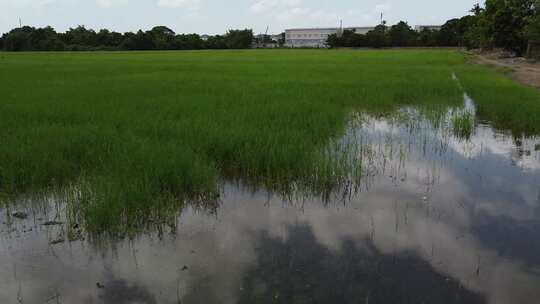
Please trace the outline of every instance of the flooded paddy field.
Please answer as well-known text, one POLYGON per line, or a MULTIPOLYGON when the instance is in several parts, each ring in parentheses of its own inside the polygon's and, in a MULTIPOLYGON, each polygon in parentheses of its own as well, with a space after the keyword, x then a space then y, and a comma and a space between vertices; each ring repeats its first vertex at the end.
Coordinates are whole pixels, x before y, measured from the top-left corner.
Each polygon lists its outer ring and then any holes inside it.
POLYGON ((8 99, 0 102, 2 109, 0 161, 2 204, 0 211, 0 303, 536 303, 540 296, 540 129, 540 95, 482 67, 469 66, 461 54, 445 51, 333 52, 295 51, 291 52, 158 53, 83 55, 67 55, 67 66, 59 67, 54 55, 20 55, 5 59, 7 70, 23 64, 56 70, 57 78, 25 80, 30 89, 16 92, 6 86, 8 99), (131 71, 123 75, 105 75, 107 84, 96 78, 72 83, 69 61, 76 59, 90 75, 108 68, 93 65, 105 63, 131 71), (176 77, 132 94, 125 88, 136 89, 160 70, 176 77), (201 57, 208 56, 221 68, 193 63, 201 57), (205 77, 223 78, 226 84, 211 85, 203 81, 205 77), (55 84, 68 89, 54 91, 41 83, 55 84), (143 65, 144 75, 136 74, 135 62, 143 65), (221 74, 210 77, 201 71, 220 70, 221 74), (77 95, 74 85, 94 98, 77 95), (265 66, 285 79, 270 75, 260 66, 265 66), (232 114, 234 102, 243 103, 232 114), (91 92, 88 83, 100 83, 91 92), (130 100, 116 93, 125 91, 130 100), (193 69, 191 78, 183 75, 193 69))

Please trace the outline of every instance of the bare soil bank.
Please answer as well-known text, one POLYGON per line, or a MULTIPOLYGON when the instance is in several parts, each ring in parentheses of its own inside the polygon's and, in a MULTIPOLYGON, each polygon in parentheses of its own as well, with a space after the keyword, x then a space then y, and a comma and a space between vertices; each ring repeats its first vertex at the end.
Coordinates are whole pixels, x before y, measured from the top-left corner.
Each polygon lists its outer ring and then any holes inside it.
POLYGON ((509 69, 509 75, 516 80, 524 84, 540 89, 540 62, 533 62, 521 57, 513 57, 502 51, 493 51, 491 52, 473 52, 474 58, 474 62, 481 64, 486 64, 506 69, 509 69))

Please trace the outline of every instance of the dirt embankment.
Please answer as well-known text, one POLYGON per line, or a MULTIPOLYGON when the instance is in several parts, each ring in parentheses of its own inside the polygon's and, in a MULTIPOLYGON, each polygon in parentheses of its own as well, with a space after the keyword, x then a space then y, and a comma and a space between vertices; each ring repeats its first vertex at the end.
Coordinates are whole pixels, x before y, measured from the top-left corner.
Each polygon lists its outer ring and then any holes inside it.
POLYGON ((486 64, 502 68, 508 69, 511 77, 522 83, 536 88, 540 90, 540 62, 533 62, 521 57, 514 57, 510 56, 506 53, 499 51, 495 51, 493 52, 477 52, 473 53, 475 62, 481 64, 486 64))

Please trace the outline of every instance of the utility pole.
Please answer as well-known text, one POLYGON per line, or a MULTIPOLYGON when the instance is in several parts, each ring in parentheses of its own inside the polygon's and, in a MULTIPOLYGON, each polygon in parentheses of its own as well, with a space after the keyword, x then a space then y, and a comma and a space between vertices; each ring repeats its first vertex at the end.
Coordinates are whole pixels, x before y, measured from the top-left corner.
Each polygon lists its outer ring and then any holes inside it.
POLYGON ((268 36, 269 26, 269 24, 266 29, 265 33, 263 37, 263 48, 266 48, 266 41, 268 36))
POLYGON ((22 28, 22 20, 19 16, 19 27, 22 28))

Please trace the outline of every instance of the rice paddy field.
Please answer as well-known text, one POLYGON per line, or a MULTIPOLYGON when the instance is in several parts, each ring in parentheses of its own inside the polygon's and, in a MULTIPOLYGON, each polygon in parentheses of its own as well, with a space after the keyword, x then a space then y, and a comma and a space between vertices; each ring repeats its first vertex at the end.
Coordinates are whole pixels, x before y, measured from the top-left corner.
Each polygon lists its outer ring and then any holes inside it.
POLYGON ((258 50, 238 51, 67 53, 0 53, 0 303, 534 303, 540 296, 540 247, 536 242, 540 237, 540 92, 517 83, 493 68, 472 64, 467 55, 454 50, 258 50))

